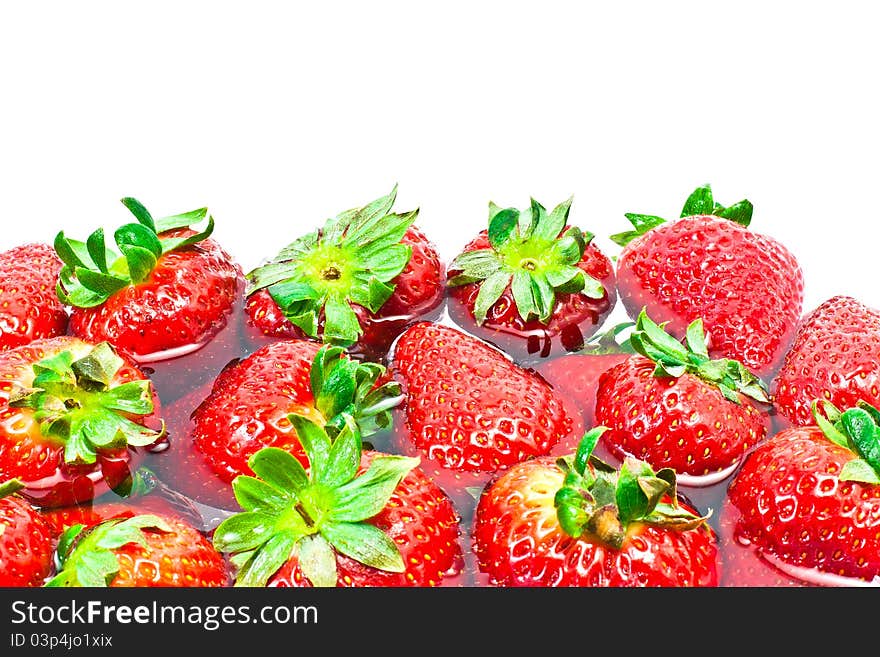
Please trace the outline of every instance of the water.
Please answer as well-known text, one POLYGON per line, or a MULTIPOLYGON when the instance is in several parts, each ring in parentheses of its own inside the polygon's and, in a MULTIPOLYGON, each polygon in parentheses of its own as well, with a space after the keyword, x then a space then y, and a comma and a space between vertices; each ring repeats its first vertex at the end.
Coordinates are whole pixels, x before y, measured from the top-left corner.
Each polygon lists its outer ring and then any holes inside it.
MULTIPOLYGON (((131 497, 111 491, 99 498, 99 502, 125 500, 151 508, 172 507, 198 524, 202 532, 209 533, 237 508, 228 490, 206 467, 202 472, 183 481, 167 474, 169 461, 186 445, 189 413, 208 395, 214 377, 227 365, 245 357, 271 340, 258 334, 247 325, 243 312, 237 310, 226 327, 210 342, 198 349, 167 360, 154 362, 145 367, 154 382, 169 431, 167 442, 143 456, 141 461, 153 490, 145 495, 131 497), (219 504, 217 495, 194 493, 205 487, 225 496, 225 503, 219 504)), ((733 540, 731 528, 737 512, 725 505, 727 487, 735 475, 735 468, 710 480, 680 479, 678 492, 704 514, 710 513, 709 521, 719 538, 721 586, 743 586, 738 575, 746 571, 749 586, 857 586, 865 583, 826 577, 817 578, 814 573, 778 567, 760 558, 747 546, 740 545, 733 540)), ((471 544, 470 532, 479 492, 489 479, 489 475, 451 485, 441 484, 452 499, 461 519, 462 570, 443 580, 442 586, 465 587, 489 586, 486 577, 478 571, 471 544)), ((369 446, 380 451, 399 453, 406 443, 398 432, 402 425, 400 413, 395 413, 394 429, 368 437, 369 446)), ((586 428, 578 414, 569 444, 573 446, 586 428)), ((600 448, 596 454, 613 464, 615 460, 600 448)), ((445 312, 439 321, 452 324, 445 312)), ((577 414, 577 407, 569 402, 569 410, 577 414)), ((534 368, 536 360, 522 363, 534 368)), ((431 475, 430 464, 422 464, 431 475)), ((555 454, 567 451, 557 447, 555 454)), ((611 317, 606 326, 615 322, 611 317)))

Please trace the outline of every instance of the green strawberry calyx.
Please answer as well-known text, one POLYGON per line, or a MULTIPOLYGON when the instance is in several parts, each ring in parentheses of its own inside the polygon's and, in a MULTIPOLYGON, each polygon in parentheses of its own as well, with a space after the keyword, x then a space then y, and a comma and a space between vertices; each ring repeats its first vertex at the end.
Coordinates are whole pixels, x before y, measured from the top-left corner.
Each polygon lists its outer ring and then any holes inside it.
POLYGON ((64 460, 70 464, 94 464, 99 451, 131 446, 136 447, 151 445, 165 434, 165 426, 157 431, 133 421, 132 417, 150 415, 154 409, 151 382, 145 378, 118 384, 113 380, 124 362, 106 341, 94 346, 87 355, 76 359, 71 351, 65 350, 44 358, 33 365, 34 378, 30 388, 18 387, 10 391, 9 407, 32 409, 43 436, 64 445, 64 460))
POLYGON ((552 316, 558 295, 565 293, 580 293, 599 300, 607 293, 602 283, 577 266, 594 235, 567 224, 572 200, 568 198, 549 212, 532 198, 530 207, 522 211, 515 208, 501 208, 493 203, 489 203, 489 222, 487 234, 490 247, 462 252, 449 264, 449 270, 456 273, 448 279, 447 285, 453 287, 477 283, 479 287, 473 310, 476 323, 481 326, 485 321, 489 310, 509 286, 518 312, 524 322, 535 319, 546 325, 552 316))
POLYGON ((344 427, 333 440, 322 427, 303 417, 290 415, 308 458, 308 471, 287 451, 273 447, 265 447, 250 457, 248 464, 257 476, 239 475, 233 481, 233 491, 242 511, 225 519, 214 532, 213 540, 216 550, 230 555, 230 561, 237 570, 235 587, 262 587, 291 557, 296 556, 302 572, 315 587, 334 587, 337 583, 337 554, 345 555, 375 569, 398 573, 406 571, 398 546, 386 533, 367 521, 384 509, 401 480, 419 463, 418 459, 394 455, 375 456, 366 471, 358 475, 362 451, 361 437, 354 419, 346 415, 344 427))
POLYGON ((618 323, 606 330, 591 337, 577 353, 587 355, 628 354, 632 354, 636 353, 631 344, 628 333, 631 333, 635 326, 635 322, 629 321, 618 323), (622 334, 626 337, 621 339, 622 334))
MULTIPOLYGON (((680 214, 680 218, 695 216, 713 216, 730 220, 745 227, 750 225, 753 213, 753 205, 749 200, 744 199, 730 206, 724 206, 716 202, 710 184, 706 184, 693 191, 686 201, 680 214)), ((611 240, 620 246, 625 246, 634 239, 667 222, 667 220, 659 216, 633 213, 624 213, 634 229, 609 236, 611 240)))
POLYGON ((571 537, 593 536, 618 550, 623 546, 629 524, 643 523, 681 531, 695 529, 706 522, 710 515, 698 516, 678 504, 675 471, 667 467, 655 473, 648 464, 632 457, 626 457, 618 470, 593 455, 593 451, 607 427, 599 426, 588 431, 581 440, 575 454, 557 459, 557 465, 565 474, 564 484, 555 494, 554 501, 560 526, 571 537))
POLYGON ((852 408, 841 411, 831 403, 825 400, 815 400, 812 405, 812 413, 816 423, 828 439, 854 453, 857 457, 844 464, 838 476, 841 481, 853 481, 870 484, 880 484, 880 410, 861 400, 852 408))
POLYGON ((396 184, 390 193, 362 207, 346 211, 326 221, 323 227, 300 237, 286 246, 274 258, 246 274, 247 297, 265 288, 288 320, 302 330, 307 336, 338 345, 349 346, 357 342, 363 331, 352 303, 361 306, 375 315, 395 291, 394 279, 405 269, 412 255, 412 247, 400 242, 417 217, 419 209, 403 213, 391 212, 397 193, 396 184))
POLYGON ((25 488, 25 484, 16 478, 13 478, 0 483, 0 499, 11 495, 25 488))
POLYGON ((741 403, 739 393, 760 402, 769 403, 768 391, 765 383, 751 372, 740 362, 734 359, 710 359, 702 319, 697 319, 690 323, 686 331, 685 344, 676 339, 648 317, 646 310, 642 309, 636 321, 634 329, 628 340, 634 351, 646 357, 655 363, 654 376, 677 378, 689 373, 718 388, 725 398, 737 404, 741 403))
POLYGON ((355 423, 361 436, 366 437, 390 426, 392 422, 391 410, 405 399, 398 381, 391 380, 377 386, 378 379, 387 371, 385 367, 377 363, 357 360, 347 357, 342 347, 325 345, 317 353, 310 368, 310 386, 315 402, 315 409, 321 416, 324 430, 333 438, 345 427, 347 418, 351 418, 355 423))
POLYGON ((121 200, 138 221, 125 224, 115 230, 114 239, 119 252, 107 246, 103 228, 98 228, 83 242, 65 237, 63 230, 57 234, 54 241, 55 251, 63 263, 56 288, 57 297, 65 304, 82 308, 99 306, 114 294, 127 287, 147 280, 164 254, 181 249, 207 239, 214 230, 213 218, 207 214, 207 207, 180 214, 161 218, 153 218, 147 209, 135 198, 127 197, 121 200), (187 236, 170 237, 164 234, 168 231, 181 228, 191 228, 207 218, 207 226, 187 236))
POLYGON ((44 585, 48 587, 108 587, 120 570, 115 550, 129 544, 136 544, 146 548, 147 542, 144 530, 156 531, 165 533, 174 531, 162 518, 151 514, 141 514, 125 519, 108 519, 86 530, 83 524, 75 524, 63 532, 59 539, 55 554, 58 573, 44 585))

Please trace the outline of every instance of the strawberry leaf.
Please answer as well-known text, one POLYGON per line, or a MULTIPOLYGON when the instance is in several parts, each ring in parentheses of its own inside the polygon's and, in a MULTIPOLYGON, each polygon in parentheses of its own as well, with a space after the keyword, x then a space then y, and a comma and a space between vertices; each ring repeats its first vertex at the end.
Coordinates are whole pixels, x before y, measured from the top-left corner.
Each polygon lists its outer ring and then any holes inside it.
POLYGON ((290 502, 290 498, 281 490, 260 479, 242 474, 234 480, 233 492, 237 502, 244 510, 256 512, 266 512, 283 509, 290 502))
POLYGON ((0 483, 0 499, 13 494, 25 488, 25 484, 16 478, 13 478, 0 483))
MULTIPOLYGON (((371 567, 396 571, 404 566, 394 542, 368 521, 386 506, 403 477, 418 464, 418 460, 393 455, 373 457, 366 471, 358 476, 361 459, 361 437, 353 416, 344 417, 344 427, 333 441, 322 428, 303 417, 291 415, 290 419, 308 457, 310 466, 308 473, 284 450, 268 447, 257 452, 249 461, 258 477, 237 476, 232 486, 244 510, 225 519, 215 530, 213 541, 217 550, 230 553, 230 561, 237 566, 236 586, 262 586, 294 554, 298 555, 300 566, 315 586, 335 585, 335 552, 345 554, 371 567)), ((321 353, 316 366, 320 368, 323 358, 321 353)))
POLYGON ((846 410, 842 415, 840 421, 846 433, 850 438, 856 451, 871 468, 880 473, 880 442, 878 438, 880 434, 880 429, 875 423, 872 415, 860 408, 852 408, 846 410))
POLYGON ((396 185, 391 193, 363 207, 348 210, 326 221, 321 229, 299 237, 279 251, 274 258, 246 274, 247 296, 266 288, 287 319, 310 337, 321 339, 325 343, 349 346, 357 342, 363 332, 352 304, 363 307, 373 314, 379 313, 395 290, 394 280, 404 271, 412 256, 412 247, 401 242, 418 215, 418 210, 397 214, 390 211, 396 197, 396 185))
POLYGON ((698 215, 712 215, 715 210, 715 204, 710 184, 706 184, 693 191, 686 201, 680 214, 681 218, 698 215))
POLYGON ((320 534, 315 534, 302 539, 298 546, 298 555, 300 567, 305 575, 314 587, 335 587, 337 582, 337 572, 336 553, 332 544, 320 534))
POLYGON ((80 525, 74 525, 63 534, 56 549, 56 555, 59 565, 58 573, 46 583, 46 587, 108 587, 119 571, 119 564, 114 550, 130 544, 136 544, 147 548, 147 542, 143 531, 147 529, 153 532, 172 532, 172 528, 165 520, 153 514, 141 514, 123 520, 116 518, 104 521, 86 530, 80 525))
POLYGON ((114 231, 114 240, 120 254, 106 246, 103 229, 99 228, 90 235, 86 243, 68 239, 61 230, 54 241, 54 249, 64 264, 59 275, 56 292, 64 303, 77 307, 96 307, 122 289, 146 280, 157 265, 159 258, 164 254, 207 239, 213 231, 213 220, 209 217, 208 228, 187 237, 161 239, 160 234, 166 230, 192 225, 205 217, 206 209, 200 210, 155 221, 143 205, 135 199, 128 197, 121 200, 134 215, 138 222, 124 224, 114 231))
POLYGON ((396 544, 380 529, 372 525, 364 523, 349 523, 332 521, 325 526, 324 535, 337 551, 366 565, 380 570, 399 573, 405 571, 405 565, 396 544))
POLYGON ((634 329, 628 340, 629 345, 637 353, 655 362, 654 376, 678 378, 687 373, 693 374, 718 389, 727 400, 737 404, 741 403, 740 394, 764 403, 769 403, 768 391, 763 381, 749 371, 741 362, 731 359, 710 360, 701 320, 696 320, 688 326, 686 334, 686 345, 677 340, 649 318, 644 307, 636 320, 634 329))
POLYGON ((294 548, 301 537, 292 531, 282 531, 272 535, 252 556, 240 572, 235 584, 238 587, 264 587, 272 575, 279 570, 290 557, 294 548))
POLYGON ((150 213, 144 205, 136 199, 129 197, 125 197, 120 200, 126 208, 130 210, 140 224, 157 233, 156 226, 150 213))
POLYGON ((164 435, 165 428, 156 431, 134 421, 134 417, 151 415, 154 408, 150 381, 137 380, 116 384, 115 377, 124 362, 108 343, 100 343, 76 361, 71 351, 65 350, 46 357, 32 366, 35 375, 31 389, 9 396, 9 406, 31 409, 43 435, 50 436, 64 444, 65 461, 69 463, 95 463, 99 451, 127 446, 146 446, 154 443, 164 435))
POLYGON ((497 250, 507 243, 517 228, 520 216, 520 211, 512 207, 498 212, 492 218, 489 224, 487 235, 490 244, 493 249, 497 250))

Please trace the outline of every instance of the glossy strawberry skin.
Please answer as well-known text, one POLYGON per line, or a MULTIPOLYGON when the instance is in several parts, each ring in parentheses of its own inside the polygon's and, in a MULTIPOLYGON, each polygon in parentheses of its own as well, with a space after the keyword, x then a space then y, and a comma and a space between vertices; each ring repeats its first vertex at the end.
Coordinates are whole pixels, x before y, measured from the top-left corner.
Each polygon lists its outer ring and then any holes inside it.
POLYGON ((75 524, 83 524, 86 530, 108 519, 127 518, 146 513, 156 515, 171 526, 172 532, 162 532, 148 528, 143 531, 147 547, 131 543, 113 550, 120 569, 108 586, 112 588, 147 587, 225 587, 230 582, 228 566, 222 555, 215 550, 210 540, 193 525, 176 512, 164 512, 162 503, 133 506, 120 501, 52 510, 50 522, 54 529, 62 531, 75 524))
POLYGON ((580 427, 566 409, 566 403, 537 372, 520 367, 503 354, 480 340, 452 327, 428 322, 419 322, 406 330, 395 344, 390 370, 401 384, 406 396, 394 421, 398 451, 421 456, 423 468, 439 480, 448 492, 483 483, 492 474, 527 458, 548 454, 560 441, 570 438, 580 427))
MULTIPOLYGON (((113 448, 99 451, 95 464, 76 465, 64 462, 64 445, 44 437, 31 409, 8 406, 10 391, 17 386, 29 387, 34 378, 33 365, 44 358, 68 350, 88 350, 92 345, 74 336, 59 336, 52 338, 37 339, 27 345, 0 353, 0 480, 18 477, 25 485, 20 494, 39 506, 48 507, 71 505, 92 500, 121 484, 131 473, 143 456, 142 452, 133 448, 113 448)), ((114 379, 117 384, 146 378, 142 371, 131 361, 127 361, 116 374, 114 379)), ((129 418, 155 430, 161 427, 161 411, 158 397, 154 396, 152 414, 141 419, 129 418)))
POLYGON ((720 563, 714 532, 706 526, 682 532, 641 524, 631 525, 621 550, 587 538, 575 539, 564 532, 557 522, 554 494, 563 485, 564 475, 552 457, 540 457, 517 464, 493 480, 480 495, 474 517, 473 541, 480 571, 491 586, 520 587, 708 587, 719 585, 720 563))
MULTIPOLYGON (((461 573, 464 563, 460 539, 460 519, 451 500, 424 471, 417 467, 409 472, 399 484, 385 508, 367 521, 385 532, 396 544, 407 568, 404 573, 392 573, 367 566, 349 557, 337 553, 338 587, 432 587, 445 585, 461 573)), ((311 583, 304 575, 294 555, 268 582, 268 587, 310 587, 311 583)), ((359 473, 363 473, 379 452, 367 451, 363 453, 359 473)))
MULTIPOLYGON (((418 319, 436 319, 441 314, 445 293, 443 284, 445 269, 435 246, 418 227, 413 225, 408 228, 400 242, 412 248, 411 258, 401 273, 393 279, 394 291, 376 314, 357 304, 351 304, 363 332, 357 343, 349 349, 350 353, 357 354, 372 360, 382 359, 392 342, 409 324, 418 319)), ((307 339, 306 335, 288 320, 267 290, 262 289, 249 296, 245 304, 248 325, 262 336, 274 339, 307 339)), ((323 317, 319 323, 319 333, 323 333, 323 317)))
POLYGON ((53 565, 54 538, 50 525, 28 501, 16 495, 10 495, 0 499, 0 587, 40 587, 51 573, 53 565))
POLYGON ((3 301, 0 311, 0 351, 23 345, 39 338, 55 337, 67 333, 68 313, 55 292, 56 282, 63 263, 48 244, 30 243, 15 247, 0 253, 0 295, 3 301))
MULTIPOLYGON (((494 344, 521 361, 532 360, 536 361, 582 348, 586 340, 595 333, 615 306, 617 298, 614 267, 610 259, 596 246, 590 242, 577 266, 590 276, 600 281, 605 289, 605 296, 600 299, 593 299, 581 293, 558 295, 552 316, 546 326, 536 319, 524 321, 518 312, 510 286, 506 288, 497 302, 490 308, 484 324, 477 325, 474 313, 474 306, 480 287, 477 282, 449 288, 448 309, 450 318, 463 329, 494 344)), ((487 231, 483 231, 463 248, 462 252, 491 248, 487 231)), ((450 269, 448 278, 455 276, 457 272, 450 269)))
POLYGON ((880 312, 851 297, 838 295, 827 300, 805 316, 771 388, 775 403, 781 415, 795 426, 813 425, 811 406, 815 399, 825 400, 842 409, 854 407, 860 399, 874 406, 880 406, 880 312))
POLYGON ((595 413, 597 423, 611 428, 602 437, 603 442, 618 458, 627 453, 647 462, 656 470, 667 467, 672 468, 680 475, 699 477, 716 474, 736 466, 750 448, 765 439, 770 427, 770 415, 740 393, 740 405, 725 399, 717 388, 688 373, 678 378, 653 376, 655 364, 644 356, 635 355, 603 372, 600 378, 595 413))
POLYGON ((710 355, 714 358, 730 358, 741 361, 750 371, 767 380, 775 373, 793 337, 801 314, 803 299, 803 272, 794 255, 778 241, 751 231, 732 221, 708 215, 696 215, 663 224, 632 240, 619 255, 616 272, 619 297, 629 315, 634 319, 643 308, 658 323, 668 322, 665 330, 682 339, 689 323, 701 317, 709 338, 710 355))
MULTIPOLYGON (((194 245, 164 254, 147 280, 124 288, 95 308, 73 308, 70 320, 70 333, 92 342, 108 341, 140 362, 164 359, 179 352, 191 351, 207 342, 227 324, 237 297, 243 289, 243 276, 240 268, 214 239, 207 239, 194 245)), ((178 229, 161 234, 164 238, 188 236, 194 232, 190 229, 178 229)))
MULTIPOLYGON (((287 450, 306 466, 307 457, 287 416, 295 412, 308 414, 314 412, 314 398, 310 386, 309 374, 312 362, 321 346, 318 342, 303 340, 279 340, 262 347, 241 361, 232 363, 219 374, 207 396, 192 409, 190 421, 184 416, 190 413, 185 407, 175 413, 170 430, 170 448, 156 458, 158 473, 168 484, 205 503, 228 508, 237 508, 231 493, 231 482, 238 474, 253 474, 247 463, 250 456, 262 447, 272 446, 287 450)), ((191 398, 184 398, 184 402, 195 403, 191 398)))
POLYGON ((728 500, 739 513, 735 528, 735 540, 740 543, 748 542, 757 550, 786 564, 831 575, 867 581, 880 577, 880 485, 839 480, 839 474, 844 464, 855 457, 852 453, 827 439, 817 426, 791 427, 775 435, 750 453, 728 488, 728 500))

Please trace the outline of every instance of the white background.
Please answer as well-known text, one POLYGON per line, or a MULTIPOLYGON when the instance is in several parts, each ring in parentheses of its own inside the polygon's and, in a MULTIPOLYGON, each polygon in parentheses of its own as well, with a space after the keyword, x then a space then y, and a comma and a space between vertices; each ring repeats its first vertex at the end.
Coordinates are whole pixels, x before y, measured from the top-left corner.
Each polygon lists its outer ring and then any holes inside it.
POLYGON ((880 308, 880 289, 875 283, 880 211, 878 197, 878 38, 869 3, 697 2, 310 2, 307 8, 284 2, 37 2, 2 4, 0 16, 0 248, 34 240, 51 241, 59 230, 83 239, 96 226, 114 227, 130 218, 118 199, 135 195, 158 216, 209 205, 217 223, 215 236, 247 270, 329 216, 382 195, 399 183, 398 209, 422 208, 418 222, 448 260, 486 222, 487 202, 525 207, 531 195, 549 207, 573 194, 572 222, 597 234, 599 247, 617 253, 607 235, 628 228, 623 215, 627 210, 675 217, 689 192, 708 181, 723 205, 748 197, 756 206, 752 229, 782 240, 800 259, 806 278, 805 310, 834 294, 850 294, 880 308))

